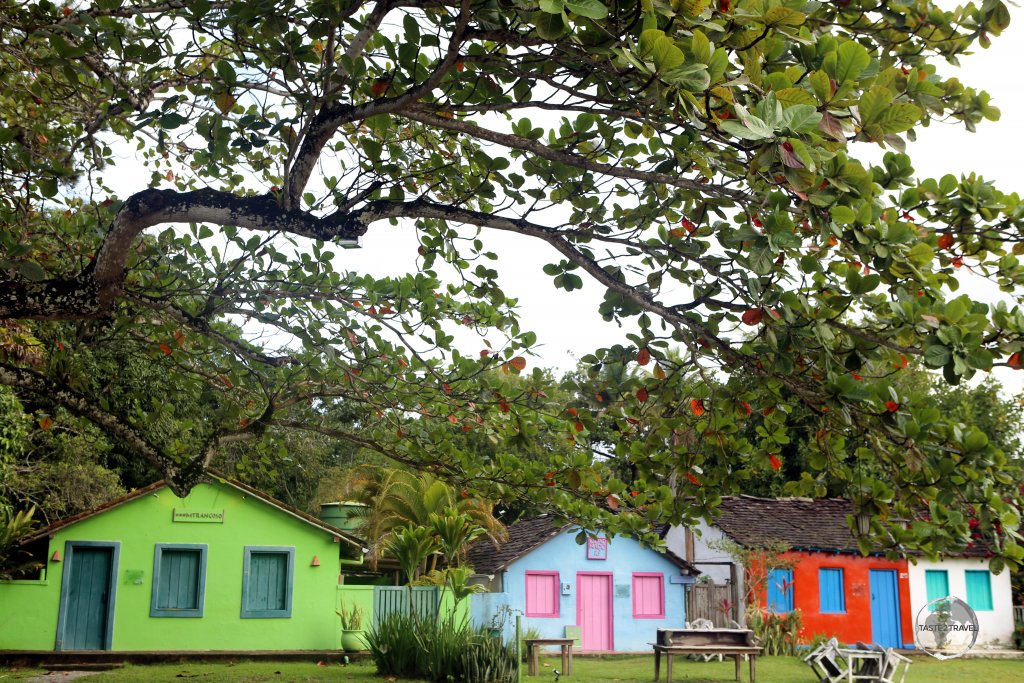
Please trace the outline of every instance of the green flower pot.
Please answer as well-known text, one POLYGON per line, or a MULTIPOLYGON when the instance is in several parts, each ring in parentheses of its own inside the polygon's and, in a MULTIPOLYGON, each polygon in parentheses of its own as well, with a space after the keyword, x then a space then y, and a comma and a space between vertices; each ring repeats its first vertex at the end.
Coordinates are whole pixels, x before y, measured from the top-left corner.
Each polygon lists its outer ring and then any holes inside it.
POLYGON ((356 630, 342 630, 341 643, 342 649, 346 652, 358 652, 366 649, 366 644, 363 636, 363 632, 360 628, 356 630))

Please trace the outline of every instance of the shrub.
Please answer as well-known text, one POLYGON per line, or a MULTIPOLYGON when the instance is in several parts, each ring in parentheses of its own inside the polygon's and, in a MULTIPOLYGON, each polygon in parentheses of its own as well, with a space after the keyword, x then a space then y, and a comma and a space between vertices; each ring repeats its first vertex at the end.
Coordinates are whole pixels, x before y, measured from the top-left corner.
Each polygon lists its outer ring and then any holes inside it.
POLYGON ((423 619, 412 615, 394 613, 375 623, 367 635, 368 645, 379 674, 399 677, 422 678, 440 683, 450 681, 469 683, 512 683, 516 677, 516 657, 514 645, 504 643, 501 638, 490 638, 488 628, 473 629, 464 621, 458 621, 451 616, 446 616, 436 621, 431 618, 423 619))
POLYGON ((757 638, 765 656, 781 655, 786 656, 794 656, 797 652, 798 641, 802 623, 800 610, 796 610, 783 614, 778 614, 754 610, 748 617, 748 624, 757 638))

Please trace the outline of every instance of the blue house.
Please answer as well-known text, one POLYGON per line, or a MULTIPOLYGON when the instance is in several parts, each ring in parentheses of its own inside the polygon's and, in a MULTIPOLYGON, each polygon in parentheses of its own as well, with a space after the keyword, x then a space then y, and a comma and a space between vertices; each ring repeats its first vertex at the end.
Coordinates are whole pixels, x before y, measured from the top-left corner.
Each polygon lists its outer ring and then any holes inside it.
POLYGON ((502 615, 523 614, 523 629, 535 628, 544 637, 579 637, 581 651, 648 651, 658 628, 681 628, 686 624, 685 586, 695 581, 698 570, 674 554, 657 552, 628 537, 591 539, 582 547, 575 542, 578 527, 557 523, 546 516, 512 525, 508 530, 508 541, 496 550, 489 542, 479 542, 470 548, 466 562, 473 567, 477 582, 488 588, 488 592, 472 596, 472 617, 475 625, 502 625, 510 637, 515 619, 503 619, 502 615))

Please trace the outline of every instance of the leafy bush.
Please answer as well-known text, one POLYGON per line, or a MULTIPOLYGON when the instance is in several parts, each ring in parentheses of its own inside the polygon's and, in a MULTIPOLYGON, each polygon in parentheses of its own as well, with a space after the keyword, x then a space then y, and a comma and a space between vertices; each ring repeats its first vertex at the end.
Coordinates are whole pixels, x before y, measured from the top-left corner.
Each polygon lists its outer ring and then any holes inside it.
POLYGON ((748 625, 753 631, 763 649, 763 654, 767 656, 792 656, 797 654, 798 641, 802 623, 800 610, 796 610, 783 614, 778 614, 754 610, 748 617, 748 625))
POLYGON ((1024 624, 1016 625, 1013 635, 1013 641, 1016 648, 1019 649, 1024 650, 1024 624))
POLYGON ((499 638, 490 638, 488 628, 473 629, 465 622, 446 616, 436 621, 432 618, 424 619, 412 615, 394 613, 375 623, 367 635, 368 645, 379 674, 413 678, 423 678, 436 682, 457 681, 467 683, 510 683, 515 680, 517 664, 514 645, 505 643, 499 638))

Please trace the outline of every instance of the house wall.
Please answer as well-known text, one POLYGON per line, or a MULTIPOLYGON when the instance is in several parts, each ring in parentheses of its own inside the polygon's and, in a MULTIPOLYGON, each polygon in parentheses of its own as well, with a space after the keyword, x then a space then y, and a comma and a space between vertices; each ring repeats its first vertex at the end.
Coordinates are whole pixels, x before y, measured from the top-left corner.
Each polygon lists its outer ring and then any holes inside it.
MULTIPOLYGON (((339 645, 339 621, 336 615, 339 547, 329 534, 291 516, 246 493, 222 484, 199 484, 185 500, 177 497, 168 489, 162 489, 57 531, 49 543, 48 558, 56 551, 65 559, 67 540, 120 541, 116 582, 112 650, 268 650, 333 649, 339 645), (149 616, 156 543, 204 543, 208 545, 204 613, 200 618, 162 618, 149 616), (291 618, 245 618, 240 617, 244 546, 294 546, 294 573, 291 618), (224 510, 224 523, 184 523, 171 521, 173 509, 224 510), (319 557, 320 567, 310 567, 313 556, 319 557)), ((0 649, 54 649, 64 562, 48 562, 45 581, 0 583, 0 649)))
MULTIPOLYGON (((522 617, 523 629, 536 628, 545 637, 565 637, 565 626, 577 624, 577 572, 612 572, 614 589, 613 610, 613 646, 615 651, 649 651, 650 643, 655 641, 657 628, 682 627, 685 623, 684 586, 670 581, 671 576, 680 576, 679 568, 663 556, 628 537, 616 537, 609 543, 607 560, 586 560, 586 545, 580 546, 573 540, 578 530, 574 529, 558 535, 509 565, 504 577, 506 593, 497 595, 507 595, 507 603, 516 609, 525 612, 525 571, 559 571, 559 583, 570 585, 568 594, 560 594, 558 617, 522 617), (633 572, 659 572, 664 574, 665 604, 665 619, 633 619, 632 576, 633 572)), ((507 636, 514 632, 514 616, 505 627, 507 636)), ((481 621, 486 615, 475 615, 481 621)), ((502 598, 494 598, 499 605, 502 598)))
MULTIPOLYGON (((988 570, 988 560, 981 558, 945 558, 938 562, 923 560, 909 566, 910 597, 913 620, 928 602, 927 597, 925 574, 926 570, 945 570, 947 574, 950 594, 967 602, 965 570, 988 570)), ((992 610, 975 610, 979 623, 978 645, 1011 645, 1014 627, 1011 579, 1009 572, 1005 570, 999 574, 991 574, 992 610)))
MULTIPOLYGON (((687 549, 686 527, 676 526, 671 528, 665 536, 666 546, 675 554, 691 562, 702 573, 701 578, 706 578, 718 585, 733 585, 732 576, 736 577, 733 592, 733 603, 741 606, 745 601, 744 570, 728 552, 722 549, 719 544, 731 542, 721 530, 702 521, 691 528, 692 534, 692 553, 687 549)), ((737 621, 744 623, 746 618, 741 607, 736 612, 737 621)))
MULTIPOLYGON (((872 642, 871 602, 870 591, 870 570, 896 570, 897 576, 901 632, 904 647, 913 647, 914 642, 908 566, 906 560, 889 560, 882 557, 820 552, 791 551, 780 555, 784 559, 795 560, 793 571, 793 608, 801 610, 802 624, 802 640, 809 642, 817 634, 833 636, 843 643, 872 642), (821 613, 818 576, 820 568, 839 568, 843 570, 845 605, 845 613, 821 613)), ((761 606, 768 604, 766 590, 760 590, 761 606)))

